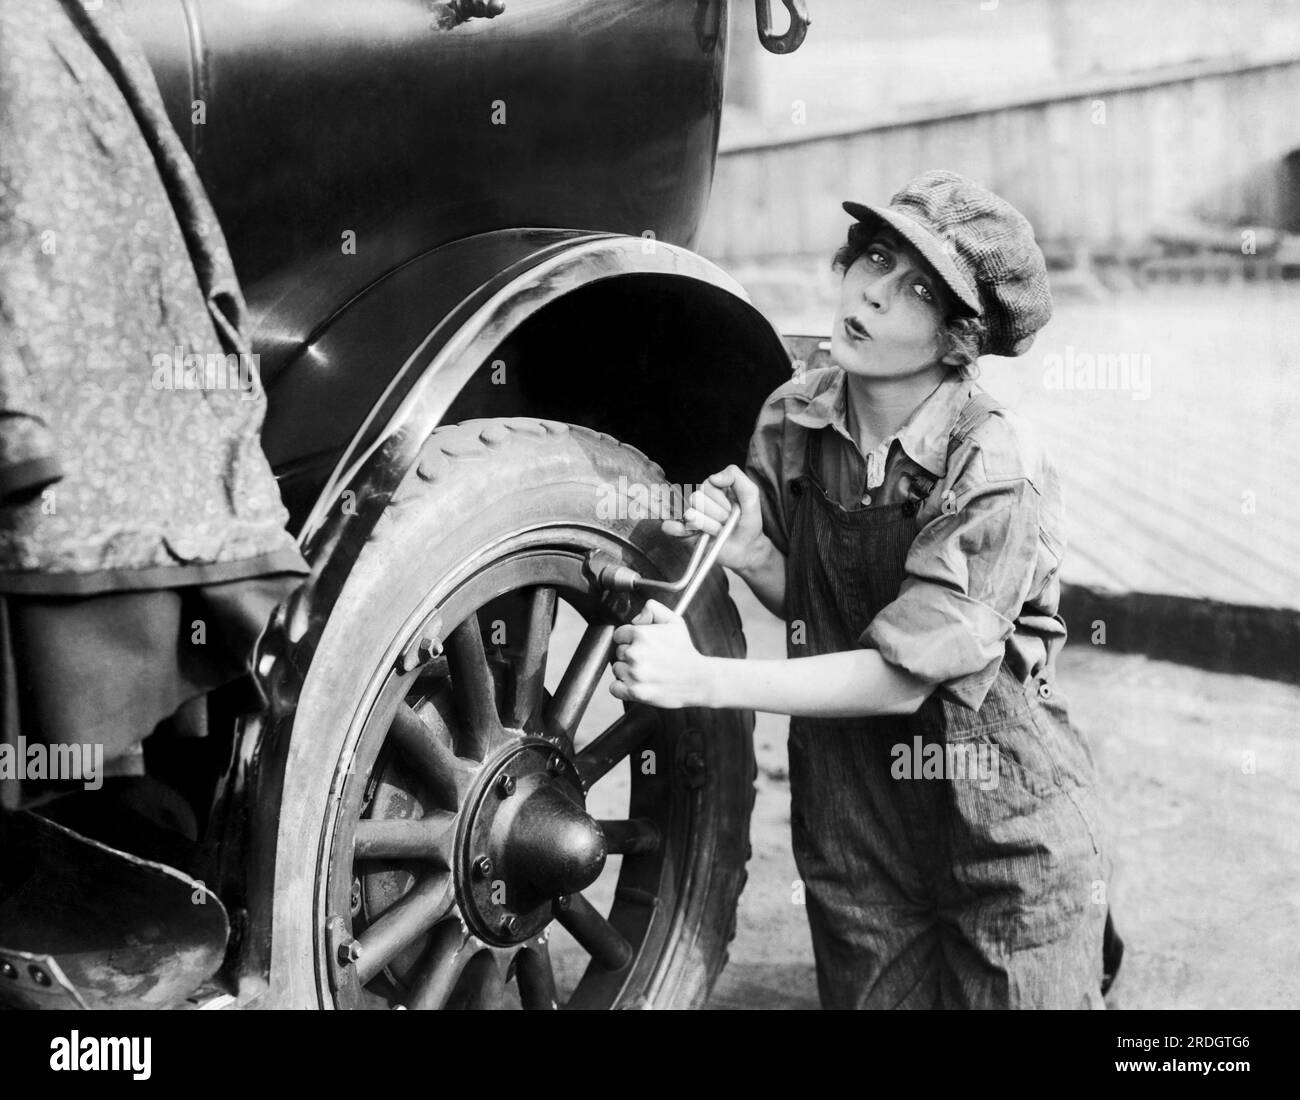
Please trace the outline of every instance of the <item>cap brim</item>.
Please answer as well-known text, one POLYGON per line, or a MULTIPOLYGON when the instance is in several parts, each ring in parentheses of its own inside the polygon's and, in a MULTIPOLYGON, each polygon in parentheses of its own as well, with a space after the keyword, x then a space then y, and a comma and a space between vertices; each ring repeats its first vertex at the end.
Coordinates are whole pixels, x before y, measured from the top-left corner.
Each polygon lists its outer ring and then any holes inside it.
POLYGON ((842 204, 844 210, 860 222, 871 224, 883 221, 913 246, 938 274, 959 302, 977 316, 982 310, 976 290, 961 273, 940 238, 920 223, 906 215, 887 207, 879 208, 845 200, 842 204))

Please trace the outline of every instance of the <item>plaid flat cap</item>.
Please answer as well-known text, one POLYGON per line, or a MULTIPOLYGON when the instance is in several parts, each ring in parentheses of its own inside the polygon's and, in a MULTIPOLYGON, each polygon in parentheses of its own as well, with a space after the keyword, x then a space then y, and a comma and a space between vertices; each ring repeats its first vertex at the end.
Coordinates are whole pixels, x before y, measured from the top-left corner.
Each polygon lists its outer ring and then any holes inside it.
POLYGON ((1045 261, 1028 220, 1008 202, 967 178, 949 171, 929 171, 916 178, 895 194, 886 208, 845 201, 842 207, 858 221, 849 231, 850 242, 864 244, 854 236, 875 231, 883 221, 917 249, 966 309, 983 320, 988 331, 980 353, 1017 357, 1029 349, 1035 335, 1051 317, 1052 305, 1045 261))

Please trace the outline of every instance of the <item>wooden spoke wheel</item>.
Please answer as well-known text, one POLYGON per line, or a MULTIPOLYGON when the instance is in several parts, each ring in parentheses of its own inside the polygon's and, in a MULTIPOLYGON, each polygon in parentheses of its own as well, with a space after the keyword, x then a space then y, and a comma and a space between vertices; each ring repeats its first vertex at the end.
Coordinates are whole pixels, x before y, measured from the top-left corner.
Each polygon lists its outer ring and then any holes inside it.
MULTIPOLYGON (((596 433, 547 421, 472 421, 437 431, 350 572, 311 656, 296 712, 278 838, 272 977, 294 988, 288 1002, 344 1008, 685 1007, 702 1004, 724 963, 745 872, 754 777, 751 713, 624 706, 608 695, 613 630, 638 610, 642 599, 612 595, 596 585, 593 554, 656 577, 679 575, 690 549, 661 533, 659 520, 618 504, 618 485, 660 485, 663 473, 637 451, 596 433)), ((703 587, 687 618, 696 647, 711 655, 744 656, 743 636, 720 569, 703 587)))

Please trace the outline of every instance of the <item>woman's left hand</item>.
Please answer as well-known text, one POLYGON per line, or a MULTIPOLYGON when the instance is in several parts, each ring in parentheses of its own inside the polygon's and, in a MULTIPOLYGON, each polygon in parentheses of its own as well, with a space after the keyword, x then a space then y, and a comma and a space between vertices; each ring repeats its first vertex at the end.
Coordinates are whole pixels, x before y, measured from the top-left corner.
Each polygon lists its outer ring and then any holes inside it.
POLYGON ((684 620, 673 611, 654 600, 647 600, 643 610, 631 623, 619 627, 614 633, 615 657, 613 667, 615 682, 610 687, 611 694, 620 699, 666 709, 710 705, 711 687, 709 659, 695 649, 684 620))

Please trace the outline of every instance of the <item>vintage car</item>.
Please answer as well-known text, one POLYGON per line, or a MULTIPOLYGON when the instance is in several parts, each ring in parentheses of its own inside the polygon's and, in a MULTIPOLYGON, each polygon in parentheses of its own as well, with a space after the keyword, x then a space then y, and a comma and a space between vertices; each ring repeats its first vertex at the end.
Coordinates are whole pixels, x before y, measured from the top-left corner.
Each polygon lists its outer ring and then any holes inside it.
MULTIPOLYGON (((130 0, 130 20, 224 227, 255 322, 253 337, 269 402, 263 438, 312 575, 272 622, 258 650, 256 719, 214 724, 207 749, 177 751, 174 779, 207 806, 204 864, 190 876, 92 844, 39 819, 11 825, 7 851, 41 850, 63 869, 31 885, 26 925, 0 929, 1 997, 36 1006, 210 1005, 347 1008, 700 1006, 724 964, 746 865, 755 776, 751 712, 627 708, 604 728, 583 719, 610 660, 612 630, 635 613, 647 589, 608 586, 620 565, 649 580, 673 581, 686 569, 692 546, 663 535, 659 515, 635 504, 636 487, 688 486, 743 456, 757 408, 791 372, 791 352, 733 278, 690 249, 707 203, 717 147, 728 36, 756 30, 715 0, 373 0, 130 0), (72 895, 97 897, 103 920, 94 930, 51 918, 72 895), (548 663, 554 625, 576 621, 576 646, 548 663), (601 781, 615 784, 594 817, 601 781)), ((745 639, 721 569, 711 572, 686 616, 702 651, 740 657, 745 639)), ((758 34, 775 53, 796 49, 809 23, 803 0, 785 0, 790 28, 778 34, 766 0, 756 0, 758 34)))

